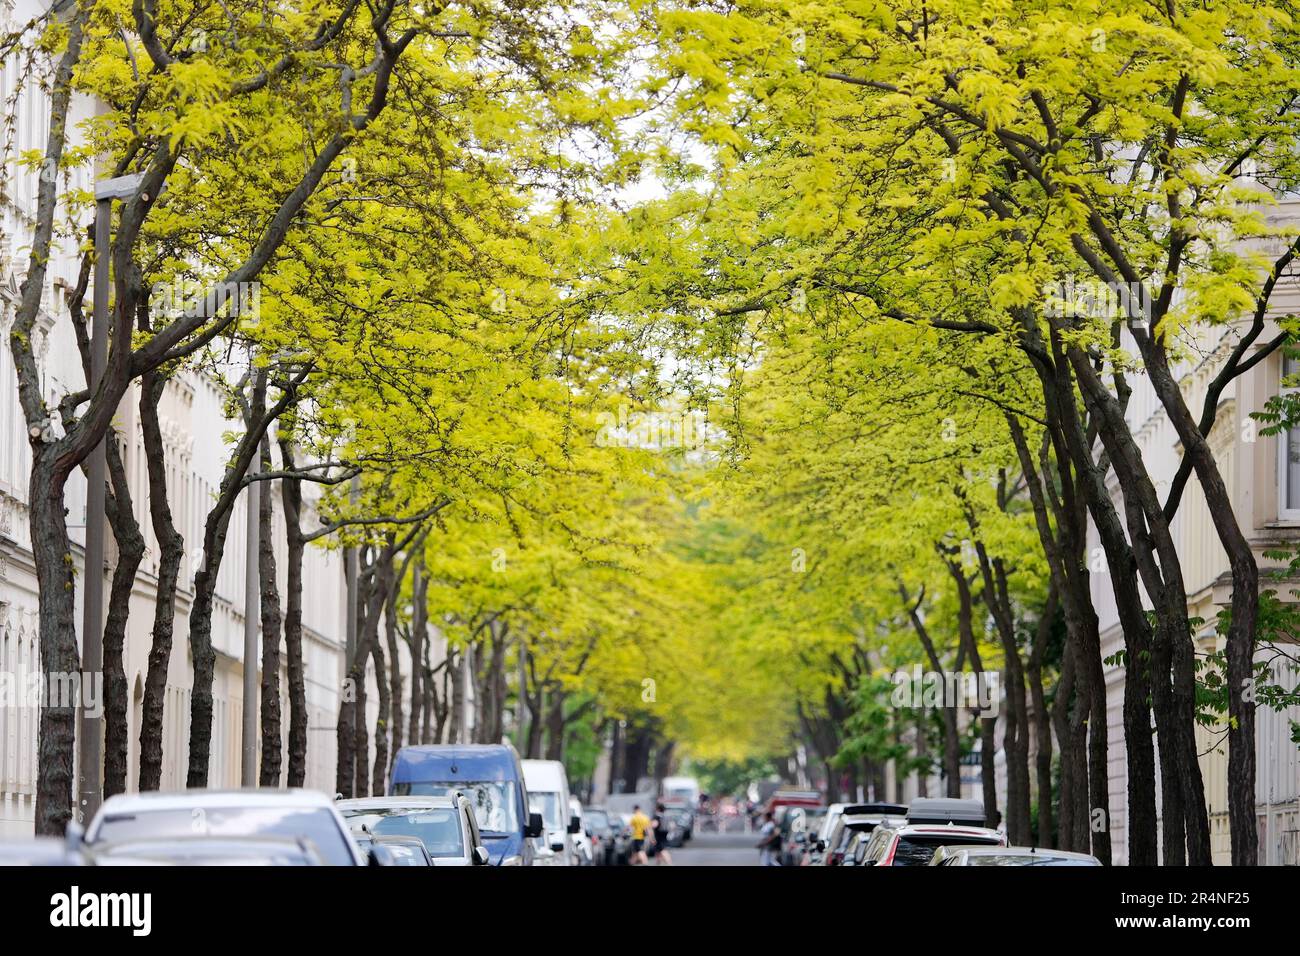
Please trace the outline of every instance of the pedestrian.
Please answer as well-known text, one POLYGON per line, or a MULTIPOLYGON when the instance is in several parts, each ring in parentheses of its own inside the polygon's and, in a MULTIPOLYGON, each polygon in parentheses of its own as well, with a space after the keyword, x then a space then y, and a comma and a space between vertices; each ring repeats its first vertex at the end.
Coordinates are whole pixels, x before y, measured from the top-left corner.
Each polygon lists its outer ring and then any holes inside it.
POLYGON ((757 846, 760 850, 760 866, 780 866, 779 851, 781 837, 779 829, 775 823, 773 811, 769 810, 764 814, 764 822, 760 831, 760 839, 757 846))
POLYGON ((656 865, 672 865, 671 857, 668 851, 668 825, 664 803, 657 803, 656 812, 652 820, 652 832, 653 842, 652 855, 656 858, 656 865))
POLYGON ((633 865, 643 864, 647 863, 646 846, 647 833, 651 825, 651 820, 641 810, 640 805, 635 805, 629 824, 632 834, 632 853, 630 861, 633 865))

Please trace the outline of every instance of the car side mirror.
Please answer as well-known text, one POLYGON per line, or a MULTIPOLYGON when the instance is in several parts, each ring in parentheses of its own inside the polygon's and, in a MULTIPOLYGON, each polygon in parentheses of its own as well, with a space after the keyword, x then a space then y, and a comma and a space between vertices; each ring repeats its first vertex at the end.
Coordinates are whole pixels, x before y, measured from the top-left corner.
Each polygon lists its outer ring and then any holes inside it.
POLYGON ((554 852, 563 852, 565 848, 565 843, 561 840, 553 840, 550 844, 550 849, 554 852))
POLYGON ((582 827, 580 817, 576 815, 570 817, 570 820, 568 826, 568 833, 573 834, 577 834, 582 831, 582 827))
POLYGON ((490 855, 486 847, 480 845, 474 848, 473 861, 475 865, 487 865, 490 861, 490 855))
POLYGON ((370 847, 368 855, 368 862, 370 866, 393 866, 397 865, 395 856, 390 849, 382 844, 375 843, 370 847))
POLYGON ((525 835, 529 838, 536 838, 542 835, 544 828, 544 823, 541 814, 537 812, 530 812, 528 816, 528 821, 525 835))

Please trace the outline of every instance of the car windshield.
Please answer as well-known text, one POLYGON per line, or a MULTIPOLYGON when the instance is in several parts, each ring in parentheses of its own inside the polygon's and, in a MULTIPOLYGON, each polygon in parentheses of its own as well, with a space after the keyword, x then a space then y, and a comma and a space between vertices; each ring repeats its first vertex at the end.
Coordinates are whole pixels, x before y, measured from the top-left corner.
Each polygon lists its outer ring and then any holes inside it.
POLYGON ((933 858, 937 847, 948 845, 990 845, 991 840, 978 838, 962 838, 955 835, 951 836, 938 835, 934 837, 911 836, 901 838, 894 853, 893 866, 928 865, 933 858))
POLYGON ((546 827, 551 830, 558 830, 565 829, 565 822, 561 807, 560 794, 536 791, 529 791, 530 810, 541 814, 546 827))
POLYGON ((271 836, 304 838, 310 841, 329 865, 353 865, 355 861, 347 836, 339 827, 335 817, 328 809, 293 807, 230 807, 216 808, 195 807, 170 809, 145 809, 130 813, 111 813, 105 816, 95 835, 95 843, 110 843, 173 837, 182 838, 212 836, 271 836))
POLYGON ((395 795, 406 796, 411 795, 442 796, 454 791, 459 791, 467 797, 473 806, 480 831, 495 833, 512 833, 521 829, 514 798, 514 784, 506 781, 466 781, 444 782, 419 781, 398 783, 393 787, 395 795))
POLYGON ((610 824, 609 816, 603 811, 588 811, 584 816, 584 824, 587 829, 598 830, 602 830, 608 828, 610 824))
POLYGON ((405 807, 371 808, 342 811, 350 827, 357 832, 363 825, 374 837, 395 836, 408 836, 418 838, 431 857, 458 857, 464 855, 464 844, 457 812, 453 809, 405 807))

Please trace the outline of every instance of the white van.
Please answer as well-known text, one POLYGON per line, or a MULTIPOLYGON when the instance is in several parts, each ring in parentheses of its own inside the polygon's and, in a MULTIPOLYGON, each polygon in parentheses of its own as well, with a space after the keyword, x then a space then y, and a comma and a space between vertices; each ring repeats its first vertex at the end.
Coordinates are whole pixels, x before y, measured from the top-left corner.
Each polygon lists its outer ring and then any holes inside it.
POLYGON ((538 838, 534 865, 572 865, 576 859, 573 835, 581 831, 581 819, 571 812, 566 770, 561 762, 550 760, 521 760, 531 811, 541 813, 544 825, 544 834, 538 838))

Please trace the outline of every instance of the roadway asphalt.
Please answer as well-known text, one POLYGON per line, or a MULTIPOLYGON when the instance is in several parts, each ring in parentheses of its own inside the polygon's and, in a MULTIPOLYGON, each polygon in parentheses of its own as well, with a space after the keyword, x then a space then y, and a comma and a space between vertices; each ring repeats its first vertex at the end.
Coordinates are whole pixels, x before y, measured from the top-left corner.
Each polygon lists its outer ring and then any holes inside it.
POLYGON ((739 832, 725 834, 709 833, 696 834, 691 841, 684 846, 670 851, 674 865, 689 866, 757 866, 760 852, 754 846, 758 839, 758 834, 739 832))

